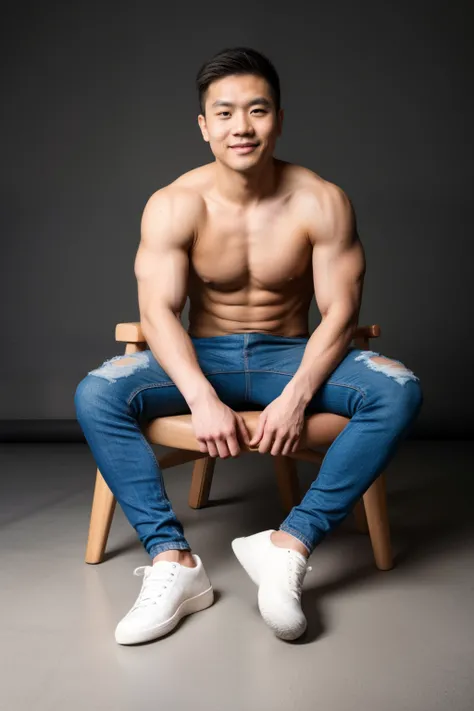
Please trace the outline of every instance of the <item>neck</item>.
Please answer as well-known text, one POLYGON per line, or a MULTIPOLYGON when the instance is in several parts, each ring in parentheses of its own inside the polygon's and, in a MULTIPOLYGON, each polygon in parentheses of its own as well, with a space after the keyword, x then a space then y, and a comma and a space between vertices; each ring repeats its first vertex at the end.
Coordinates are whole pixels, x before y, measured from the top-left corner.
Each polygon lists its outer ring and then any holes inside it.
POLYGON ((224 164, 218 161, 215 162, 216 190, 225 200, 241 206, 250 206, 275 193, 277 181, 277 170, 276 159, 271 156, 268 161, 261 165, 255 167, 251 173, 241 173, 231 169, 224 164))

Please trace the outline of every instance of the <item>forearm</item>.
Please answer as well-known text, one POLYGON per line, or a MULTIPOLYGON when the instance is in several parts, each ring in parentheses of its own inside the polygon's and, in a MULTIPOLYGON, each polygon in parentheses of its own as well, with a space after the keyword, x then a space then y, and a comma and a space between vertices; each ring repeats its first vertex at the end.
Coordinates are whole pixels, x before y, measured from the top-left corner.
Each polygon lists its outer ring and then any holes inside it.
POLYGON ((158 362, 180 391, 191 409, 193 408, 197 400, 206 395, 215 394, 215 390, 204 375, 198 363, 195 351, 190 337, 176 316, 171 310, 164 308, 155 312, 151 318, 142 318, 142 328, 149 347, 158 362))
POLYGON ((315 330, 308 341, 300 366, 285 390, 298 400, 302 405, 306 406, 322 384, 338 365, 346 354, 353 337, 355 326, 352 320, 335 312, 326 316, 315 330))

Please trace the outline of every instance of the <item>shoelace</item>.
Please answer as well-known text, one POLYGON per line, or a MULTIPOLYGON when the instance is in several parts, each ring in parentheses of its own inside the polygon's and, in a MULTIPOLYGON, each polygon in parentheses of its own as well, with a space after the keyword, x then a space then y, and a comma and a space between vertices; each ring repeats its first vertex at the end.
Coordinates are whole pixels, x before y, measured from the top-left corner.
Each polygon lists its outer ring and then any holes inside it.
POLYGON ((156 598, 163 595, 165 589, 169 589, 170 586, 164 583, 173 583, 176 573, 176 564, 173 563, 169 566, 161 567, 159 563, 154 566, 139 566, 132 573, 137 576, 144 576, 144 579, 141 590, 132 610, 152 604, 157 604, 156 598))
POLYGON ((289 558, 288 561, 288 581, 291 593, 293 594, 296 599, 300 600, 301 596, 301 589, 306 572, 312 571, 312 567, 307 565, 296 555, 292 555, 292 551, 288 549, 289 558))

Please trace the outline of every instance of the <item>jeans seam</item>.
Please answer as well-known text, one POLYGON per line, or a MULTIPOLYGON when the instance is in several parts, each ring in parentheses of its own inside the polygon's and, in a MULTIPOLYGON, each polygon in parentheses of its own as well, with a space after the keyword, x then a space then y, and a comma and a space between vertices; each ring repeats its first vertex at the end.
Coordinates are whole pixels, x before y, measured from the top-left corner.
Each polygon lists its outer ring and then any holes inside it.
POLYGON ((366 392, 360 388, 356 386, 349 385, 341 383, 337 383, 332 381, 328 381, 325 385, 332 385, 340 387, 343 387, 355 390, 361 394, 364 399, 366 398, 366 392))
POLYGON ((244 398, 245 402, 249 402, 250 390, 250 379, 249 372, 248 351, 249 335, 244 333, 243 359, 244 361, 245 383, 245 393, 244 398))
POLYGON ((170 387, 177 386, 171 381, 165 381, 167 382, 156 383, 144 385, 139 387, 131 393, 129 397, 128 404, 130 406, 132 401, 136 395, 143 391, 147 389, 156 388, 170 387))
MULTIPOLYGON (((148 389, 155 388, 173 387, 177 387, 174 382, 170 380, 162 382, 149 384, 141 386, 137 388, 130 394, 129 399, 126 403, 130 406, 133 399, 140 393, 148 389)), ((219 374, 235 374, 244 373, 247 371, 243 370, 230 371, 228 370, 217 370, 215 371, 203 372, 204 376, 219 374)))
MULTIPOLYGON (((221 374, 237 374, 246 373, 246 399, 248 394, 247 381, 247 374, 254 373, 273 373, 283 375, 292 378, 295 373, 290 373, 283 371, 268 369, 252 369, 248 368, 243 370, 216 370, 202 373, 206 376, 221 374)), ((132 401, 136 395, 145 390, 152 388, 173 387, 177 387, 174 382, 170 381, 165 382, 149 384, 140 387, 132 392, 127 403, 130 407, 132 401)), ((333 382, 334 381, 328 381, 324 384, 352 389, 360 393, 365 399, 366 393, 356 386, 333 382)), ((244 350, 244 359, 248 358, 247 357, 244 350)))
MULTIPOLYGON (((153 460, 155 467, 156 465, 160 474, 161 472, 161 476, 157 475, 157 481, 160 488, 160 492, 163 498, 166 498, 163 477, 163 473, 161 469, 154 452, 153 451, 148 440, 142 431, 140 430, 141 437, 143 442, 144 442, 145 446, 153 460)), ((170 507, 171 509, 171 502, 170 507)))
POLYGON ((168 543, 156 544, 151 546, 148 552, 149 556, 153 558, 160 553, 170 550, 191 550, 189 545, 184 542, 166 542, 168 543))

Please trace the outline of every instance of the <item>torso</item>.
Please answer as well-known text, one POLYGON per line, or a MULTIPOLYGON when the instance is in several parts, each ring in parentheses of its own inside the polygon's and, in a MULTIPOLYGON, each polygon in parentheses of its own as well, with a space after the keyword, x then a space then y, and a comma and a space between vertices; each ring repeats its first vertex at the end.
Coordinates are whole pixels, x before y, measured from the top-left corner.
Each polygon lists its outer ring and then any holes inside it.
POLYGON ((190 260, 188 290, 190 304, 188 333, 196 338, 239 333, 258 332, 292 337, 308 335, 308 311, 314 292, 312 269, 312 248, 303 219, 301 207, 306 188, 324 190, 325 181, 307 169, 277 160, 281 178, 276 194, 253 208, 241 208, 221 203, 213 189, 213 164, 202 166, 181 176, 175 183, 198 191, 204 201, 203 218, 196 227, 196 235, 189 253, 190 260))

